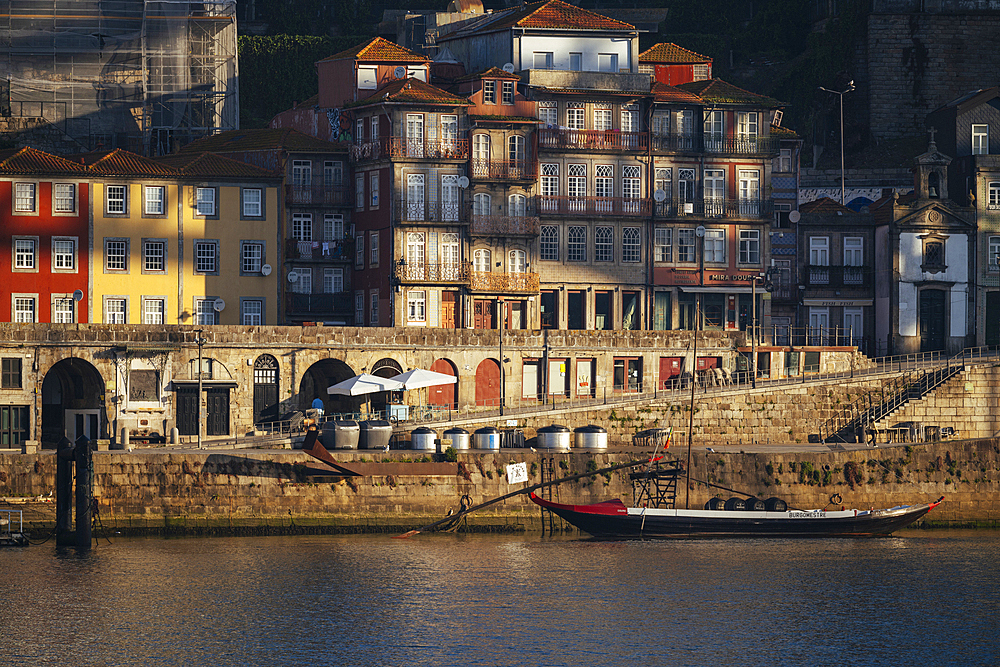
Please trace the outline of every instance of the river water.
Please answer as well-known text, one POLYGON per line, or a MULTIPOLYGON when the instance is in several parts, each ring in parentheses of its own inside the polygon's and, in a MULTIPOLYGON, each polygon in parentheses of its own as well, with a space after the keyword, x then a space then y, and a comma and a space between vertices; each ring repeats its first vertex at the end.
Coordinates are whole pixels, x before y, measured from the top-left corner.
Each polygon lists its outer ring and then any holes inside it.
POLYGON ((120 539, 83 554, 46 545, 0 551, 0 664, 9 665, 531 665, 1000 665, 1000 581, 1000 532, 911 530, 885 539, 749 540, 684 540, 665 542, 598 542, 576 537, 427 535, 397 541, 384 536, 185 539, 120 539))

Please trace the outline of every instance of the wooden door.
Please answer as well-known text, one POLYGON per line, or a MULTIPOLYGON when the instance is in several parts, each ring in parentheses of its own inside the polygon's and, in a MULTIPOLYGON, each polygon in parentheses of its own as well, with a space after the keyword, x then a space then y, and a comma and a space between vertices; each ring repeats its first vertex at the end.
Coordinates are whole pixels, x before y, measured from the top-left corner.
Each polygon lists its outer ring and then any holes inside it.
POLYGON ((474 326, 478 329, 493 329, 493 301, 482 299, 477 299, 474 303, 474 326))
POLYGON ((456 328, 458 325, 456 314, 456 292, 446 291, 442 293, 441 310, 440 309, 441 318, 441 327, 446 328, 456 328))
POLYGON ((229 435, 229 389, 221 387, 206 388, 206 435, 212 436, 229 435))
MULTIPOLYGON (((435 406, 446 406, 452 408, 457 408, 457 383, 439 385, 428 387, 428 404, 435 406)), ((449 375, 456 376, 457 374, 453 365, 445 359, 438 359, 431 365, 430 370, 449 375)))
POLYGON ((502 394, 501 371, 496 361, 492 359, 486 359, 479 364, 476 371, 476 383, 475 390, 477 406, 499 407, 502 394))
POLYGON ((937 289, 927 289, 920 292, 919 307, 920 334, 921 338, 920 347, 920 352, 940 350, 945 348, 945 329, 947 321, 947 315, 945 306, 946 300, 946 291, 937 289))
POLYGON ((193 386, 181 386, 176 388, 176 425, 180 435, 198 435, 198 394, 197 387, 193 386))

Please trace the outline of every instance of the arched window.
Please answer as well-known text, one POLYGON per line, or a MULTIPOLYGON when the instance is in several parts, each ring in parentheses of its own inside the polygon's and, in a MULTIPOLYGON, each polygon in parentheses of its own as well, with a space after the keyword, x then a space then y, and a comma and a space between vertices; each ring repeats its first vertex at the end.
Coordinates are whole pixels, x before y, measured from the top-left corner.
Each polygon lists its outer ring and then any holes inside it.
POLYGON ((478 193, 474 195, 473 202, 473 215, 489 215, 491 212, 491 195, 486 193, 478 193))
POLYGON ((508 198, 508 216, 515 217, 522 217, 526 215, 527 203, 527 198, 521 194, 511 194, 508 198))
POLYGON ((508 159, 512 162, 520 162, 525 160, 525 140, 523 136, 517 135, 513 135, 508 138, 508 159))
POLYGON ((526 269, 526 254, 524 250, 511 250, 509 253, 509 258, 508 273, 524 273, 526 269))
POLYGON ((474 270, 478 272, 489 272, 491 269, 491 251, 487 249, 478 249, 474 251, 474 270))
POLYGON ((486 134, 475 134, 473 137, 473 160, 488 160, 490 157, 490 137, 486 134))

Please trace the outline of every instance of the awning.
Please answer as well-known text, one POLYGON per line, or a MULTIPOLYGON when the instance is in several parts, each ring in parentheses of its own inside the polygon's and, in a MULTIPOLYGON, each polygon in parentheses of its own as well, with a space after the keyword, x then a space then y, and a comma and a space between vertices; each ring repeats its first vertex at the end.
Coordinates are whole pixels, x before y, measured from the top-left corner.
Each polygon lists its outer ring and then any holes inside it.
MULTIPOLYGON (((734 286, 721 285, 712 287, 704 286, 679 286, 681 291, 687 293, 733 294, 735 293, 744 294, 751 294, 753 290, 748 286, 734 286)), ((758 294, 766 291, 763 288, 756 290, 758 294)))
POLYGON ((803 299, 803 306, 824 307, 858 307, 873 306, 873 299, 803 299))

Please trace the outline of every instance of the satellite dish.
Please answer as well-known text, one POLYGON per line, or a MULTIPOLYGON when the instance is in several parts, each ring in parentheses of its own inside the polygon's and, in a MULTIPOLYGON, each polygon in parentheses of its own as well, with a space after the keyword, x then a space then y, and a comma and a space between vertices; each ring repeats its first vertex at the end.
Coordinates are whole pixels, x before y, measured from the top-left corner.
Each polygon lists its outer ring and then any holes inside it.
POLYGON ((215 311, 220 312, 224 310, 226 305, 224 300, 222 298, 218 298, 213 302, 213 307, 215 311))
POLYGON ((662 189, 657 189, 654 193, 654 200, 657 202, 662 202, 666 200, 666 192, 662 189))
POLYGON ((513 63, 510 62, 506 63, 502 66, 503 71, 511 75, 514 71, 514 67, 513 63))
POLYGON ((458 180, 458 184, 460 188, 464 189, 468 187, 470 182, 468 176, 461 176, 458 180))
POLYGON ((79 302, 83 299, 84 294, 83 294, 82 290, 78 289, 73 292, 73 297, 74 301, 79 302))
POLYGON ((789 221, 793 223, 799 222, 801 218, 800 211, 794 210, 789 213, 789 221))
POLYGON ((261 274, 264 276, 268 276, 270 275, 272 271, 272 267, 268 264, 263 264, 261 268, 261 274))
POLYGON ((299 277, 297 273, 293 270, 294 271, 289 271, 287 278, 289 283, 293 283, 297 282, 299 277))
POLYGON ((705 236, 705 227, 701 225, 699 225, 696 229, 696 236, 700 238, 705 236))
POLYGON ((394 76, 398 79, 406 77, 406 68, 402 66, 397 66, 394 71, 394 76))

